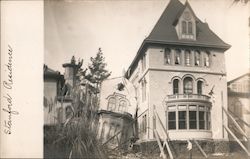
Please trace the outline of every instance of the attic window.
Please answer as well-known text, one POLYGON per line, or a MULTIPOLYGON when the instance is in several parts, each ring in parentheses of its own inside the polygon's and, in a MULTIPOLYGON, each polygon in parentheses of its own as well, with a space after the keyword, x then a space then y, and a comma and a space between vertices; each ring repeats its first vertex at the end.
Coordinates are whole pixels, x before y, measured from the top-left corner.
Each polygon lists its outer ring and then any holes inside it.
POLYGON ((192 21, 183 20, 181 24, 182 24, 182 34, 187 35, 193 35, 193 25, 192 21))
POLYGON ((180 31, 181 35, 180 33, 182 39, 195 39, 195 23, 193 21, 191 14, 187 11, 185 11, 183 15, 183 17, 180 22, 181 27, 180 25, 181 33, 180 31))

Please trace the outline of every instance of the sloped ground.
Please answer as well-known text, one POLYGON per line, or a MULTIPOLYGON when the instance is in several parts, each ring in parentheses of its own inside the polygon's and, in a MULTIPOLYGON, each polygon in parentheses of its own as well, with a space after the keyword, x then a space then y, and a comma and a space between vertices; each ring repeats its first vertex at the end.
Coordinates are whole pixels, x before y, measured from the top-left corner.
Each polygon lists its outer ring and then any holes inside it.
MULTIPOLYGON (((213 154, 209 156, 208 155, 208 159, 250 159, 246 154, 243 153, 245 152, 234 152, 236 153, 224 154, 213 154)), ((157 159, 161 157, 160 156, 155 154, 143 155, 145 154, 137 153, 129 153, 126 155, 117 156, 113 156, 114 158, 129 159, 155 159, 153 158, 157 159)), ((183 157, 178 157, 178 159, 205 159, 205 157, 201 156, 192 156, 192 158, 189 157, 191 156, 181 156, 183 157)))

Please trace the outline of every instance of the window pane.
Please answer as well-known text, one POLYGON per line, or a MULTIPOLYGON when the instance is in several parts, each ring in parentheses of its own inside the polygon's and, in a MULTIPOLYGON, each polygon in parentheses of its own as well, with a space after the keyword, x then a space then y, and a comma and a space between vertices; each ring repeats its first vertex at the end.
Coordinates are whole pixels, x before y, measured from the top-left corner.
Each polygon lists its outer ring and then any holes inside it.
POLYGON ((186 111, 180 111, 178 112, 179 118, 179 129, 186 129, 186 111))
POLYGON ((189 111, 189 119, 192 120, 196 120, 196 111, 189 111))
POLYGON ((184 94, 192 94, 193 90, 193 85, 192 78, 188 77, 187 76, 184 80, 184 94))
POLYGON ((192 26, 192 22, 188 22, 188 34, 193 34, 192 26))
POLYGON ((202 81, 198 81, 197 84, 197 92, 198 94, 202 94, 202 84, 203 82, 202 81))
POLYGON ((108 110, 110 111, 115 110, 115 106, 116 108, 115 103, 115 98, 111 97, 108 102, 108 110))
POLYGON ((182 33, 185 34, 187 33, 187 23, 184 21, 182 21, 182 33))
POLYGON ((208 66, 207 67, 210 65, 209 60, 209 52, 206 52, 204 56, 205 56, 204 59, 204 66, 208 66))
POLYGON ((168 115, 168 120, 175 120, 176 118, 176 113, 174 112, 169 112, 168 115))
POLYGON ((169 125, 168 123, 169 128, 167 129, 171 130, 176 129, 176 122, 174 121, 169 121, 169 125))
POLYGON ((168 128, 169 130, 174 129, 176 129, 176 113, 174 112, 168 112, 168 128))
POLYGON ((196 129, 197 127, 197 122, 196 117, 197 119, 196 111, 189 111, 189 129, 196 129))
POLYGON ((164 54, 165 64, 170 64, 170 51, 171 53, 170 49, 166 48, 164 54))
POLYGON ((122 112, 125 111, 127 103, 126 101, 120 101, 118 111, 122 112))
POLYGON ((190 55, 191 57, 190 52, 191 51, 187 50, 185 52, 185 62, 188 67, 190 64, 190 55))
POLYGON ((186 129, 186 121, 179 121, 179 129, 186 129))
POLYGON ((175 53, 175 64, 180 64, 180 57, 181 51, 180 50, 176 50, 175 53))
POLYGON ((205 129, 205 113, 203 111, 199 111, 199 129, 205 129))
POLYGON ((199 51, 195 51, 195 66, 199 66, 200 64, 200 52, 199 51))
POLYGON ((177 79, 176 78, 173 82, 173 94, 178 94, 179 92, 179 80, 177 79))

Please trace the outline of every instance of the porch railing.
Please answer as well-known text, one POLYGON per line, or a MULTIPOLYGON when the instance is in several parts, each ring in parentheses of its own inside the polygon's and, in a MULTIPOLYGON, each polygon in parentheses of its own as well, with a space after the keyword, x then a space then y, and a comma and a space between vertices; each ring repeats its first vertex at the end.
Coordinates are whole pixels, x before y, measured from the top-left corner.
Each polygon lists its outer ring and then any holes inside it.
POLYGON ((206 95, 196 94, 174 94, 172 95, 168 95, 168 100, 172 100, 187 99, 196 99, 201 100, 210 101, 210 97, 206 95))

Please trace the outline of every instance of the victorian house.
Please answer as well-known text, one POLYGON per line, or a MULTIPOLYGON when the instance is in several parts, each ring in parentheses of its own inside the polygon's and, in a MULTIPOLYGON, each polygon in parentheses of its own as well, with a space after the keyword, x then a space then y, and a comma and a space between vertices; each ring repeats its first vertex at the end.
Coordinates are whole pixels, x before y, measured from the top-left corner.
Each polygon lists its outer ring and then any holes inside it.
POLYGON ((127 149, 132 140, 134 140, 135 134, 134 120, 134 116, 136 111, 136 101, 134 93, 134 89, 133 86, 129 85, 123 77, 117 77, 115 78, 107 79, 103 81, 101 85, 100 98, 100 105, 98 113, 99 119, 99 123, 98 136, 100 140, 103 144, 107 144, 109 147, 127 149))
POLYGON ((226 131, 224 131, 223 124, 227 125, 227 118, 222 111, 222 107, 227 108, 227 85, 225 65, 225 51, 229 49, 230 45, 226 43, 221 39, 211 30, 206 22, 202 22, 197 16, 187 0, 184 5, 178 0, 171 0, 155 25, 148 37, 145 38, 140 47, 126 74, 127 79, 135 86, 139 108, 138 113, 143 115, 139 118, 139 142, 155 141, 155 135, 154 130, 158 130, 160 137, 164 136, 164 128, 170 140, 187 140, 191 139, 204 140, 227 140, 228 138, 226 131))

